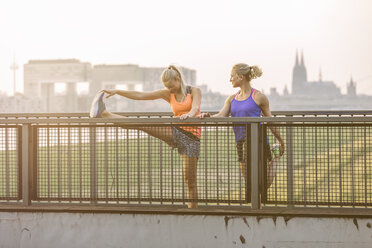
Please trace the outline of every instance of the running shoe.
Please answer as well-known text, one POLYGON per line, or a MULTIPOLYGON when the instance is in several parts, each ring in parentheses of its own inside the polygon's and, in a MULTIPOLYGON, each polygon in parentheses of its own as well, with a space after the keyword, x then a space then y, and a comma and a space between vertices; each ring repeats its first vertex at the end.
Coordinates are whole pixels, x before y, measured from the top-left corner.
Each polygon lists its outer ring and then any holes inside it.
POLYGON ((92 104, 91 103, 90 116, 92 118, 101 118, 102 116, 101 117, 102 112, 106 109, 105 105, 103 101, 104 92, 99 92, 94 98, 92 104))

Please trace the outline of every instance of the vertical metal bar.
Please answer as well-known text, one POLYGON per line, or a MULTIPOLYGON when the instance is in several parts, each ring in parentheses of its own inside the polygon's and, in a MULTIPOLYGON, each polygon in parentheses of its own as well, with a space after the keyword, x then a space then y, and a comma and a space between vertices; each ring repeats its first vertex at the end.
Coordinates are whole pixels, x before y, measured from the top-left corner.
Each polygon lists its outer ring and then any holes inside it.
MULTIPOLYGON (((67 163, 68 185, 68 195, 70 199, 72 196, 72 162, 71 145, 71 128, 67 128, 68 133, 67 140, 68 138, 67 150, 68 148, 67 155, 67 163)), ((80 156, 82 155, 81 153, 80 156)))
POLYGON ((208 145, 208 139, 209 137, 208 132, 205 132, 204 137, 204 172, 204 185, 206 205, 208 205, 208 170, 208 149, 207 151, 208 145))
POLYGON ((294 167, 294 159, 293 155, 294 151, 293 140, 293 127, 287 125, 286 130, 287 151, 286 153, 287 155, 287 200, 288 208, 292 208, 293 206, 293 197, 294 189, 293 191, 294 183, 293 173, 294 167))
MULTIPOLYGON (((249 175, 248 170, 248 159, 249 159, 246 153, 248 153, 248 144, 249 140, 247 139, 248 137, 248 135, 246 135, 245 146, 246 149, 243 149, 243 157, 245 157, 245 162, 244 162, 246 167, 246 171, 247 175, 246 176, 247 180, 245 182, 244 187, 246 193, 248 190, 252 190, 248 187, 249 183, 248 176, 249 175)), ((239 178, 239 201, 241 202, 242 200, 242 186, 241 188, 242 182, 242 176, 244 179, 244 176, 241 168, 239 168, 240 172, 241 172, 239 178)), ((247 124, 245 127, 244 125, 245 131, 246 134, 248 132, 247 127, 248 129, 247 124)), ((239 161, 239 166, 241 167, 241 165, 239 161)), ((241 205, 241 203, 239 204, 241 205)))
MULTIPOLYGON (((22 186, 23 188, 22 179, 22 155, 23 157, 22 148, 22 126, 18 125, 18 126, 15 130, 16 150, 16 161, 15 161, 17 180, 17 196, 16 194, 17 199, 22 200, 22 186)), ((31 179, 30 172, 31 172, 30 170, 28 174, 29 176, 29 182, 31 182, 32 177, 31 179)), ((31 132, 29 132, 29 138, 33 138, 30 135, 31 132)), ((31 143, 29 143, 29 148, 31 145, 31 143)), ((29 156, 30 158, 30 152, 28 152, 29 156)), ((32 190, 30 187, 30 192, 32 192, 32 190)), ((31 160, 29 159, 29 161, 33 161, 31 160)))
POLYGON ((174 166, 175 168, 174 163, 174 152, 173 154, 174 149, 171 149, 171 194, 172 204, 174 204, 174 166))
POLYGON ((39 142, 38 140, 39 130, 36 125, 34 128, 33 126, 29 125, 29 144, 29 171, 30 169, 29 174, 32 175, 30 186, 31 190, 31 200, 34 199, 38 198, 39 194, 39 174, 38 172, 39 170, 38 165, 39 167, 38 156, 38 148, 39 142))
POLYGON ((90 190, 91 204, 93 205, 97 203, 97 175, 96 171, 97 167, 96 140, 96 129, 95 124, 90 124, 93 126, 89 129, 90 131, 90 190))
POLYGON ((327 125, 327 173, 328 177, 327 175, 328 193, 327 191, 328 199, 328 203, 330 203, 330 141, 329 128, 327 125))
POLYGON ((183 157, 182 160, 182 175, 183 173, 182 182, 182 202, 185 206, 186 202, 186 198, 188 198, 186 193, 186 196, 185 194, 186 189, 187 191, 186 187, 185 182, 184 176, 185 178, 185 171, 183 167, 184 166, 183 163, 183 157))
POLYGON ((148 135, 148 181, 149 189, 150 205, 152 201, 151 202, 152 196, 152 181, 151 164, 151 137, 152 136, 148 135))
POLYGON ((260 196, 261 202, 262 204, 266 203, 267 199, 267 193, 268 189, 267 184, 268 176, 267 178, 268 172, 268 161, 265 152, 265 148, 268 144, 267 127, 266 123, 262 125, 259 125, 259 134, 258 155, 258 160, 260 165, 259 169, 260 183, 260 190, 261 198, 260 196))
POLYGON ((318 142, 317 138, 318 134, 318 129, 315 125, 314 130, 315 128, 315 178, 316 194, 316 206, 318 206, 318 201, 319 203, 318 196, 318 165, 318 142))
MULTIPOLYGON (((268 125, 264 124, 265 125, 259 125, 259 142, 258 157, 258 161, 260 165, 259 168, 259 174, 261 174, 260 178, 261 182, 260 184, 261 186, 261 203, 263 204, 267 202, 269 189, 267 186, 268 175, 268 171, 267 167, 269 162, 267 158, 267 156, 270 154, 266 154, 266 147, 269 146, 269 152, 271 152, 269 139, 268 132, 268 125)), ((273 176, 275 179, 275 174, 273 176)))
POLYGON ((217 125, 216 130, 216 161, 215 165, 216 171, 216 184, 217 190, 216 188, 217 196, 217 205, 219 205, 219 161, 218 157, 219 159, 218 153, 219 155, 219 143, 218 139, 219 135, 219 129, 217 125))
MULTIPOLYGON (((276 183, 275 184, 274 192, 275 203, 276 201, 275 205, 277 205, 278 197, 278 182, 276 174, 276 171, 279 169, 277 168, 274 169, 273 167, 274 171, 275 171, 274 177, 274 180, 272 184, 276 183)), ((278 167, 279 166, 278 161, 276 166, 278 167)), ((273 161, 275 158, 275 154, 273 157, 273 161)), ((287 153, 288 151, 288 146, 287 148, 287 153)), ((280 128, 279 126, 278 128, 280 128)))
POLYGON ((29 162, 31 165, 31 161, 29 161, 29 142, 31 125, 27 124, 23 124, 22 127, 22 132, 20 136, 22 144, 21 150, 22 152, 22 165, 21 169, 22 173, 22 193, 23 205, 31 205, 30 189, 29 172, 29 162))
POLYGON ((5 182, 6 186, 6 197, 9 197, 10 195, 10 174, 9 157, 9 134, 8 136, 9 127, 8 129, 6 124, 5 131, 5 170, 6 178, 5 182))
MULTIPOLYGON (((115 148, 116 156, 115 160, 116 164, 116 171, 115 175, 116 181, 116 195, 117 199, 120 197, 119 196, 119 138, 118 134, 119 130, 119 127, 116 127, 115 132, 115 148)), ((118 203, 119 201, 118 199, 117 202, 118 203)))
POLYGON ((352 193, 352 206, 355 207, 355 190, 354 173, 355 166, 354 163, 354 128, 352 125, 351 130, 351 146, 352 144, 351 151, 351 158, 352 174, 352 193))
POLYGON ((365 185, 364 193, 365 203, 365 207, 368 207, 367 194, 367 162, 367 148, 366 131, 366 125, 364 128, 364 145, 363 149, 364 153, 364 187, 365 185))
POLYGON ((306 206, 307 196, 306 192, 306 188, 307 180, 306 182, 307 177, 306 172, 306 138, 306 129, 303 125, 302 132, 303 150, 303 196, 304 206, 306 206))
POLYGON ((231 131, 229 127, 227 126, 226 125, 227 136, 227 140, 226 144, 228 144, 227 147, 227 167, 228 185, 228 203, 230 206, 231 196, 231 177, 230 164, 232 164, 230 160, 230 146, 229 144, 231 143, 230 136, 230 131, 231 131))
POLYGON ((109 194, 108 184, 109 182, 109 176, 108 178, 109 171, 108 166, 109 168, 108 155, 108 151, 109 153, 108 146, 108 139, 107 128, 105 125, 104 130, 104 167, 104 182, 105 194, 106 202, 108 202, 109 194))
POLYGON ((160 162, 159 160, 160 164, 160 192, 160 196, 161 204, 163 204, 163 146, 162 144, 163 142, 159 140, 158 143, 159 141, 160 162))
POLYGON ((130 144, 129 139, 129 131, 130 130, 126 129, 126 160, 127 174, 126 172, 127 180, 127 193, 128 203, 130 203, 129 199, 130 197, 130 167, 129 163, 130 161, 129 144, 130 144))
POLYGON ((342 151, 342 145, 341 147, 342 136, 341 127, 339 127, 338 130, 338 138, 339 154, 338 152, 339 158, 339 183, 340 197, 339 195, 340 203, 341 207, 343 204, 343 200, 342 193, 343 195, 342 186, 342 155, 341 157, 342 151))
POLYGON ((79 160, 79 192, 80 200, 83 196, 83 188, 82 181, 83 183, 82 172, 82 142, 82 132, 81 128, 78 128, 78 134, 79 144, 78 142, 79 150, 79 155, 77 156, 79 160))
POLYGON ((141 189, 141 156, 140 137, 141 139, 140 132, 140 131, 137 131, 137 172, 138 170, 137 179, 137 188, 138 192, 139 204, 141 203, 142 194, 141 189))
POLYGON ((61 139, 60 127, 57 127, 57 183, 57 192, 58 198, 61 198, 61 190, 62 192, 61 185, 62 178, 61 167, 61 142, 60 137, 61 139))
POLYGON ((51 171, 50 166, 51 165, 50 158, 50 131, 51 131, 49 127, 46 128, 47 134, 47 166, 47 196, 49 199, 51 195, 50 194, 51 191, 50 186, 51 181, 50 179, 51 175, 51 171))
MULTIPOLYGON (((259 175, 259 169, 258 152, 259 154, 258 148, 259 146, 258 123, 251 123, 251 138, 250 151, 251 173, 251 197, 252 209, 258 209, 260 208, 259 175)), ((248 127, 248 123, 246 126, 246 131, 248 127)), ((247 171, 248 173, 248 168, 247 171)))

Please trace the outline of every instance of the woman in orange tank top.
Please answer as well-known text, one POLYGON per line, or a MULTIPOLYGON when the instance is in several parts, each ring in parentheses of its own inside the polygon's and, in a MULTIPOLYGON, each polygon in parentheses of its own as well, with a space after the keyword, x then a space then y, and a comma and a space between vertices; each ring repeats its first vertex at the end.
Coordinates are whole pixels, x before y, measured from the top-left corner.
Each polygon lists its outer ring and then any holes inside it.
MULTIPOLYGON (((170 105, 175 117, 182 119, 186 119, 190 117, 195 117, 200 114, 201 92, 199 88, 191 86, 186 86, 183 81, 182 76, 178 68, 172 65, 162 72, 161 79, 166 89, 163 89, 150 92, 145 92, 121 90, 103 90, 99 92, 93 101, 91 106, 90 117, 97 118, 125 118, 123 116, 107 112, 103 99, 104 94, 107 94, 106 98, 116 95, 118 95, 135 100, 149 100, 162 99, 168 102, 170 105)), ((160 139, 172 147, 177 148, 182 157, 183 165, 184 178, 186 186, 188 199, 191 200, 188 204, 188 208, 196 208, 198 196, 197 189, 197 164, 200 151, 200 145, 201 127, 181 126, 179 127, 141 127, 137 129, 147 133, 152 136, 160 139)))

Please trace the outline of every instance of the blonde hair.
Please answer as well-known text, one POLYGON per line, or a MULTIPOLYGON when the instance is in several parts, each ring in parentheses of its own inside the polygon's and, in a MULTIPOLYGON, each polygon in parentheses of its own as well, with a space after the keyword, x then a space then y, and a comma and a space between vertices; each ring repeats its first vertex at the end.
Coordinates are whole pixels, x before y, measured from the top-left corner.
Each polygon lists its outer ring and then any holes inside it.
POLYGON ((259 77, 263 74, 261 69, 258 66, 254 65, 255 66, 250 66, 244 63, 238 63, 233 66, 232 70, 234 70, 237 74, 242 75, 249 81, 251 81, 251 80, 259 77))
POLYGON ((180 71, 176 66, 172 65, 169 66, 163 71, 161 75, 161 80, 164 84, 164 82, 168 82, 170 80, 174 80, 179 79, 181 87, 181 90, 184 95, 186 95, 186 86, 183 80, 183 79, 182 75, 180 71))

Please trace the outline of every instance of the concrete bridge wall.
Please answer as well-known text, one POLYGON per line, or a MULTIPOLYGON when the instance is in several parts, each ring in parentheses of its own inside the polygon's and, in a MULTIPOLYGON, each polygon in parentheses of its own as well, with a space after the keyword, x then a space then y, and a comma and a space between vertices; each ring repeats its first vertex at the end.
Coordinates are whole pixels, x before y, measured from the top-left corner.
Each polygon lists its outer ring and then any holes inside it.
POLYGON ((296 217, 291 218, 281 217, 232 216, 190 215, 111 214, 101 213, 61 213, 39 212, 30 213, 26 212, 0 212, 0 247, 88 247, 157 247, 161 248, 172 247, 257 247, 261 248, 288 247, 307 247, 333 247, 337 248, 348 247, 372 247, 372 218, 330 218, 296 217))

